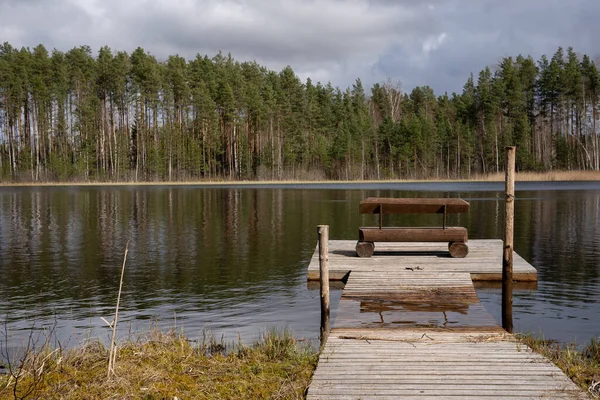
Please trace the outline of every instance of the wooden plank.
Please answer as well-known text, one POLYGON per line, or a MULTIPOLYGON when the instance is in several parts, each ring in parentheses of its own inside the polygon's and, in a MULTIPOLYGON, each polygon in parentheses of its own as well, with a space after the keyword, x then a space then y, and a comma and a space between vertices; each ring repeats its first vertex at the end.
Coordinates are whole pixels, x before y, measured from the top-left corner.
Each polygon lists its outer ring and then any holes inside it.
POLYGON ((547 380, 548 377, 562 376, 562 371, 557 371, 546 364, 541 367, 523 368, 523 364, 517 365, 494 366, 494 368, 483 369, 475 366, 461 366, 459 370, 455 367, 449 366, 432 369, 430 364, 421 366, 411 366, 410 370, 395 367, 381 368, 361 365, 360 370, 353 367, 342 368, 332 365, 320 374, 315 376, 312 380, 341 380, 351 378, 355 380, 368 379, 372 381, 376 379, 402 381, 412 381, 438 379, 444 379, 448 381, 457 380, 472 380, 476 381, 496 378, 500 381, 506 380, 515 381, 547 380))
POLYGON ((426 363, 423 362, 424 354, 417 353, 413 356, 401 355, 403 356, 386 354, 385 350, 381 350, 380 354, 371 353, 358 355, 339 352, 334 354, 339 361, 346 362, 358 362, 368 364, 370 359, 374 365, 379 365, 383 363, 387 365, 393 365, 398 363, 405 364, 409 368, 412 364, 423 365, 427 365, 432 362, 437 363, 451 363, 456 366, 465 365, 489 365, 519 363, 524 361, 528 363, 543 362, 543 360, 532 356, 523 357, 510 353, 500 352, 497 354, 490 354, 480 355, 477 357, 464 354, 442 354, 438 352, 434 354, 426 353, 427 359, 426 363))
MULTIPOLYGON (((508 398, 506 397, 495 395, 480 395, 474 392, 468 395, 452 395, 448 394, 441 396, 432 396, 420 394, 419 395, 411 396, 403 395, 402 399, 434 400, 447 399, 454 399, 458 400, 463 399, 477 399, 488 400, 508 398)), ((370 399, 383 400, 397 400, 399 396, 393 395, 383 395, 359 396, 337 395, 338 394, 324 395, 320 394, 316 396, 310 395, 306 396, 308 400, 316 399, 325 400, 346 400, 355 399, 366 400, 370 399)), ((552 393, 552 399, 590 399, 586 395, 568 392, 562 394, 552 393)), ((531 397, 525 395, 521 396, 511 396, 510 400, 530 400, 533 398, 531 397)), ((542 397, 541 398, 547 399, 550 397, 542 397)))
POLYGON ((419 374, 403 373, 406 371, 397 371, 397 373, 377 374, 354 370, 354 371, 339 372, 335 374, 321 375, 312 379, 315 381, 344 381, 351 377, 354 382, 359 384, 377 381, 387 384, 390 381, 406 383, 457 383, 464 382, 481 383, 493 381, 502 384, 506 383, 511 384, 529 384, 538 381, 547 381, 548 376, 556 377, 562 375, 557 372, 552 372, 548 374, 542 374, 538 371, 534 371, 529 375, 523 375, 515 377, 513 372, 508 371, 508 374, 497 374, 493 372, 483 372, 475 370, 466 375, 462 370, 454 374, 448 372, 444 373, 427 373, 423 371, 419 374))
MULTIPOLYGON (((500 282, 502 279, 502 273, 473 273, 472 276, 473 281, 488 282, 500 282)), ((531 273, 519 273, 513 272, 513 280, 516 282, 528 282, 530 283, 537 282, 537 272, 531 273)))
MULTIPOLYGON (((445 245, 434 242, 414 242, 400 243, 390 242, 381 245, 391 251, 397 251, 405 249, 408 251, 433 251, 437 250, 442 251, 447 249, 445 245)), ((502 254, 502 240, 498 239, 477 239, 470 243, 472 251, 493 251, 502 254)), ((333 252, 346 249, 352 249, 356 243, 356 239, 350 240, 330 240, 329 250, 333 252)))
MULTIPOLYGON (((316 397, 310 396, 307 397, 308 400, 314 399, 329 400, 337 400, 341 399, 346 400, 350 400, 354 399, 359 400, 368 400, 370 399, 385 400, 391 399, 396 400, 399 398, 406 399, 416 399, 420 400, 429 399, 461 399, 465 398, 470 399, 508 399, 515 400, 513 399, 530 400, 536 398, 527 395, 504 397, 500 395, 489 395, 479 396, 460 394, 446 394, 442 397, 435 395, 428 395, 422 394, 414 395, 402 394, 400 398, 398 395, 380 394, 372 395, 357 394, 353 395, 345 394, 330 394, 326 395, 320 395, 316 397)), ((587 397, 574 397, 569 393, 558 396, 553 394, 552 398, 561 399, 590 399, 587 397)), ((549 399, 550 397, 545 396, 543 397, 536 397, 538 398, 549 399)))
MULTIPOLYGON (((411 383, 405 382, 398 384, 387 382, 376 383, 372 382, 367 383, 352 381, 352 388, 363 391, 390 392, 388 391, 397 392, 412 390, 423 391, 445 390, 449 391, 458 390, 462 391, 467 390, 476 390, 489 391, 493 390, 504 391, 534 392, 554 390, 569 390, 569 386, 563 382, 542 381, 544 382, 535 381, 526 383, 520 385, 507 383, 498 384, 484 383, 486 384, 465 382, 466 383, 447 383, 442 385, 438 383, 411 383)), ((345 382, 339 383, 325 380, 320 382, 316 381, 314 385, 314 389, 322 388, 326 391, 331 389, 342 392, 346 391, 348 387, 345 382)))
MULTIPOLYGON (((399 265, 416 265, 420 264, 429 265, 458 265, 481 264, 492 266, 498 269, 497 265, 501 263, 501 258, 498 254, 483 255, 471 254, 463 259, 458 259, 450 257, 447 249, 442 252, 430 253, 416 253, 386 252, 382 250, 376 244, 374 253, 370 260, 364 260, 356 256, 356 254, 351 254, 354 250, 349 249, 346 254, 330 254, 332 265, 340 265, 347 264, 348 266, 363 265, 366 267, 380 265, 386 265, 390 266, 399 265)), ((529 266, 533 270, 529 263, 519 257, 515 261, 515 267, 529 266)))
POLYGON ((381 280, 382 278, 398 280, 418 280, 434 284, 441 281, 451 281, 469 285, 471 285, 470 275, 467 273, 448 273, 441 275, 436 272, 430 272, 420 269, 422 270, 399 270, 378 274, 371 271, 366 272, 360 270, 353 273, 352 278, 353 281, 359 282, 367 280, 381 280))
POLYGON ((347 339, 352 339, 358 342, 376 343, 380 341, 387 342, 391 345, 395 342, 408 343, 412 345, 436 345, 442 343, 451 343, 455 345, 466 343, 509 343, 516 344, 516 340, 513 335, 508 334, 505 330, 486 332, 477 331, 465 332, 454 330, 417 329, 403 330, 370 329, 356 328, 335 328, 331 331, 327 346, 333 346, 337 344, 342 344, 345 346, 352 342, 348 342, 347 339))
MULTIPOLYGON (((336 271, 349 273, 350 271, 357 272, 363 271, 381 275, 388 274, 400 271, 419 271, 435 273, 446 273, 453 272, 460 273, 460 272, 472 274, 486 274, 484 273, 495 274, 500 273, 497 266, 492 266, 483 264, 477 265, 470 264, 436 265, 435 264, 427 265, 423 263, 405 263, 399 262, 395 265, 388 265, 384 264, 376 265, 355 265, 350 268, 340 265, 335 260, 330 263, 330 270, 335 269, 336 271)), ((523 269, 522 273, 535 273, 535 270, 527 270, 523 269)))
MULTIPOLYGON (((493 283, 501 281, 501 273, 492 273, 481 272, 471 274, 473 282, 486 282, 493 283)), ((517 282, 529 283, 534 284, 537 280, 537 275, 536 271, 531 273, 513 273, 513 279, 517 282)), ((349 271, 345 270, 331 270, 329 275, 330 281, 342 281, 349 275, 349 271)), ((314 282, 319 280, 319 272, 309 270, 307 274, 307 280, 310 282, 314 282)), ((451 271, 459 271, 457 268, 451 271)))
POLYGON ((374 290, 361 290, 353 292, 344 293, 345 298, 363 298, 369 295, 374 299, 381 300, 395 301, 403 303, 432 304, 447 304, 450 309, 453 304, 464 304, 468 305, 477 301, 477 297, 475 293, 460 293, 453 291, 451 287, 449 290, 437 289, 438 290, 408 291, 400 293, 396 291, 374 290))
MULTIPOLYGON (((502 239, 477 239, 477 247, 484 249, 496 248, 498 245, 502 246, 502 239)), ((340 239, 338 240, 330 240, 330 250, 342 247, 342 248, 356 243, 356 239, 340 239)), ((429 242, 425 242, 419 243, 415 242, 415 243, 406 244, 402 243, 391 243, 388 245, 393 246, 402 247, 406 246, 413 247, 440 247, 440 244, 433 243, 429 242)), ((316 240, 315 243, 316 246, 316 240)))
POLYGON ((444 213, 444 205, 447 213, 463 213, 469 211, 469 203, 462 199, 454 198, 380 198, 370 197, 361 201, 359 207, 359 212, 365 214, 384 213, 382 214, 417 213, 444 213))
MULTIPOLYGON (((458 259, 450 257, 446 245, 446 249, 440 252, 406 253, 395 251, 386 252, 376 244, 374 253, 370 260, 365 260, 356 256, 354 247, 350 248, 344 251, 330 252, 329 256, 332 265, 339 264, 346 264, 350 266, 361 265, 368 266, 387 265, 391 266, 400 264, 404 265, 417 264, 432 265, 446 265, 485 264, 493 266, 497 269, 502 259, 500 254, 480 254, 470 251, 469 255, 463 259, 458 259)), ((515 267, 528 266, 533 270, 532 266, 520 257, 515 257, 515 267)), ((318 257, 311 259, 311 265, 313 261, 318 261, 318 257)), ((311 268, 317 269, 316 266, 311 268)))
MULTIPOLYGON (((447 250, 447 246, 441 243, 431 242, 407 242, 403 243, 391 242, 386 243, 382 243, 377 247, 383 250, 393 252, 407 251, 408 252, 419 252, 428 253, 436 251, 442 252, 447 250)), ((469 243, 471 252, 475 255, 487 253, 502 256, 502 240, 487 241, 487 240, 474 239, 469 243)), ((353 250, 357 240, 330 240, 329 251, 334 254, 339 254, 340 251, 348 250, 349 251, 353 250)), ((318 253, 313 253, 313 257, 318 257, 318 253)))
MULTIPOLYGON (((504 388, 494 388, 488 389, 484 388, 472 387, 457 389, 448 389, 443 385, 439 385, 438 389, 423 389, 415 388, 405 389, 383 388, 358 388, 348 387, 343 391, 344 386, 328 388, 315 388, 319 391, 319 395, 315 398, 324 399, 323 395, 347 396, 351 397, 340 397, 345 399, 353 398, 362 399, 375 398, 379 399, 379 395, 384 395, 393 396, 390 398, 406 398, 406 396, 446 396, 473 396, 473 393, 478 393, 477 399, 481 396, 496 396, 502 398, 513 397, 517 396, 528 399, 550 399, 555 398, 557 391, 568 398, 581 393, 574 390, 569 390, 561 388, 552 389, 538 388, 530 390, 521 389, 511 390, 504 388)), ((307 400, 314 397, 307 395, 307 400)))

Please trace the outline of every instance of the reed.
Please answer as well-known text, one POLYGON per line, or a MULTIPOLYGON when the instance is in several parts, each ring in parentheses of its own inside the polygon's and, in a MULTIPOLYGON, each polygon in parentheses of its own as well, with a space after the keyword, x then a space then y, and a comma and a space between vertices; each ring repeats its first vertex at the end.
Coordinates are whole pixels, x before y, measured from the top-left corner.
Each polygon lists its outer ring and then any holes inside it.
POLYGON ((116 361, 117 352, 116 339, 116 335, 118 320, 120 302, 122 291, 123 281, 127 257, 129 244, 129 240, 128 239, 125 249, 121 272, 120 281, 115 311, 115 315, 112 323, 108 323, 107 321, 103 319, 111 327, 112 333, 110 345, 110 349, 108 354, 108 358, 107 377, 110 377, 114 372, 115 365, 116 361))

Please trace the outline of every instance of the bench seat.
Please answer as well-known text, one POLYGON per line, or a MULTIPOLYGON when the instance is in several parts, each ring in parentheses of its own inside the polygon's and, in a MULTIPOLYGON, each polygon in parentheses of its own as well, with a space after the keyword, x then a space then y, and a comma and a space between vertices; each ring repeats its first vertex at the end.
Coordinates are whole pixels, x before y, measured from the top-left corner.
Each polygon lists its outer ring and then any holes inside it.
POLYGON ((462 227, 431 228, 411 227, 385 227, 380 229, 376 227, 361 227, 359 230, 359 241, 364 242, 467 242, 468 238, 468 233, 466 228, 462 227))
POLYGON ((468 236, 467 229, 463 227, 429 228, 395 227, 386 228, 363 227, 359 229, 359 240, 356 246, 356 252, 359 257, 372 257, 374 250, 374 242, 447 242, 450 255, 455 258, 464 258, 468 253, 468 248, 467 244, 468 236))

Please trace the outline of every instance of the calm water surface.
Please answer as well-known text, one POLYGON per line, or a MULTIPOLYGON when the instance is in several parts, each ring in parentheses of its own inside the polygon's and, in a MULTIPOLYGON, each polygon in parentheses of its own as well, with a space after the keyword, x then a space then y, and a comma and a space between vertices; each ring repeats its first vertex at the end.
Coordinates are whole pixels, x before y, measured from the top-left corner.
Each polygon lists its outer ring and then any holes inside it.
MULTIPOLYGON (((504 204, 501 183, 421 183, 417 184, 367 184, 224 187, 165 186, 124 187, 0 188, 0 316, 4 324, 0 340, 10 337, 13 343, 25 340, 31 327, 40 330, 52 328, 63 345, 74 345, 88 336, 108 338, 108 329, 100 317, 112 320, 125 244, 130 240, 120 313, 120 336, 147 330, 154 325, 182 328, 190 338, 201 338, 204 330, 229 340, 252 341, 269 327, 291 328, 298 337, 317 339, 319 326, 319 291, 307 289, 306 268, 316 244, 316 225, 330 224, 330 239, 355 239, 358 226, 375 223, 374 217, 357 214, 359 200, 367 196, 404 197, 460 196, 472 203, 469 215, 451 216, 449 223, 468 227, 471 239, 502 238, 504 204)), ((515 250, 538 269, 538 289, 516 291, 514 301, 515 330, 544 334, 546 338, 583 343, 600 334, 600 182, 572 182, 564 183, 517 183, 515 250)), ((501 289, 477 289, 486 309, 500 320, 501 289)), ((434 225, 439 222, 436 216, 392 216, 389 223, 434 225)), ((333 309, 340 294, 338 290, 333 296, 333 309)))

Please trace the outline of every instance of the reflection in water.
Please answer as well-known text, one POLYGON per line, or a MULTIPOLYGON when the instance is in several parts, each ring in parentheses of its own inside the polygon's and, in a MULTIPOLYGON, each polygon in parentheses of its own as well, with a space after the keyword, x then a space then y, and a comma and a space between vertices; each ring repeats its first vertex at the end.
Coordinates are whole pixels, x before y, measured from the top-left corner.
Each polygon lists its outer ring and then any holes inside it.
POLYGON ((352 298, 342 297, 339 303, 334 328, 389 328, 410 327, 450 329, 470 328, 479 329, 485 328, 490 329, 498 329, 498 324, 479 302, 452 303, 440 302, 426 303, 380 300, 363 300, 352 298))
MULTIPOLYGON (((367 196, 420 197, 459 196, 471 202, 470 214, 449 215, 449 224, 469 227, 469 238, 502 238, 503 196, 493 184, 429 184, 407 188, 385 185, 343 190, 327 188, 222 188, 160 186, 138 187, 0 188, 0 313, 16 336, 18 330, 55 324, 62 339, 87 334, 105 336, 106 329, 100 317, 109 317, 113 312, 125 243, 130 242, 122 301, 121 334, 146 327, 155 320, 162 326, 182 326, 190 337, 200 337, 203 328, 236 340, 238 333, 249 341, 270 326, 290 326, 299 336, 317 338, 319 327, 319 293, 306 288, 306 267, 316 244, 316 225, 329 223, 331 239, 356 238, 358 226, 377 224, 376 217, 358 214, 358 202, 367 196)), ((596 316, 600 302, 600 184, 587 183, 584 190, 571 190, 562 183, 561 191, 538 185, 535 191, 517 191, 515 249, 539 270, 538 290, 516 292, 514 310, 516 330, 537 332, 542 329, 546 337, 584 342, 600 331, 596 316)), ((437 225, 442 222, 436 215, 393 216, 389 216, 388 225, 437 225)), ((499 320, 499 292, 495 289, 477 289, 488 311, 499 320)))

